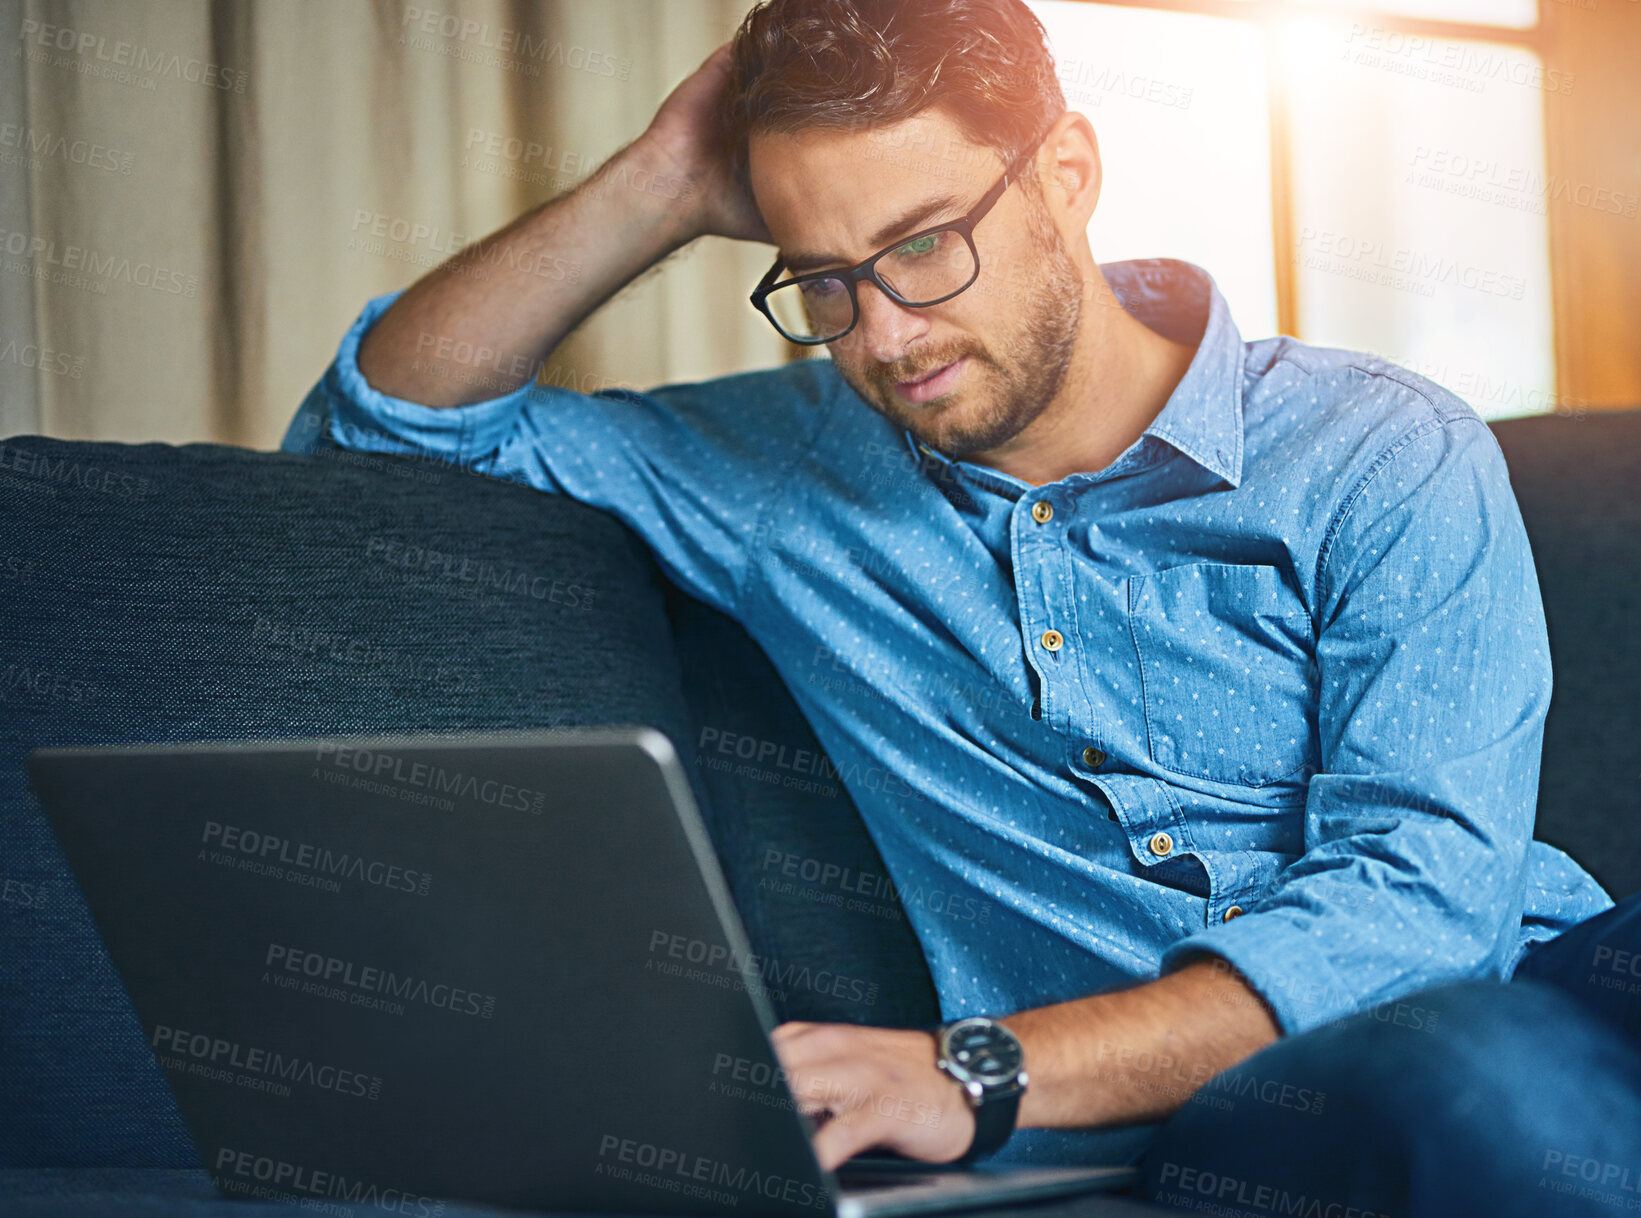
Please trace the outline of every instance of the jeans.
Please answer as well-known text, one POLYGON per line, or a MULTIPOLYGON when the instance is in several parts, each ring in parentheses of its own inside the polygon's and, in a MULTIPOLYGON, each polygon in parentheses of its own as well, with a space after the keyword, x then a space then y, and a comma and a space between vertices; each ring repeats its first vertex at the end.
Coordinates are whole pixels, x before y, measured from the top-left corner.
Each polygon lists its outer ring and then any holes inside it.
POLYGON ((1280 1041, 1211 1080, 1162 1126, 1143 1158, 1141 1194, 1160 1205, 1212 1214, 1341 1218, 1488 1218, 1641 1215, 1641 893, 1529 950, 1509 982, 1467 982, 1435 988, 1280 1041))

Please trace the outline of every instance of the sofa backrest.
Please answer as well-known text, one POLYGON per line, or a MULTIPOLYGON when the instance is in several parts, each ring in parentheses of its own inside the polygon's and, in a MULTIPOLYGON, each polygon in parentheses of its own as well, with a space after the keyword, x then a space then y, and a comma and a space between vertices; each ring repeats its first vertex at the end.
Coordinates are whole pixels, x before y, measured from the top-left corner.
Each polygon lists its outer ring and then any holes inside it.
POLYGON ((1635 794, 1641 765, 1641 643, 1636 639, 1641 620, 1641 409, 1532 417, 1494 423, 1529 536, 1544 600, 1554 675, 1554 690, 1546 724, 1536 835, 1570 853, 1616 898, 1641 890, 1641 803, 1635 794))
POLYGON ((668 594, 687 696, 697 719, 693 756, 708 794, 709 825, 750 940, 766 957, 760 969, 781 1018, 905 1027, 933 1025, 941 1015, 926 961, 887 871, 847 789, 769 659, 737 622, 674 588, 668 594))
MULTIPOLYGON (((723 832, 715 802, 760 804, 769 784, 719 771, 703 782, 697 717, 727 725, 748 712, 715 701, 736 697, 796 739, 806 731, 778 680, 755 669, 761 654, 733 623, 698 604, 697 634, 712 641, 693 663, 707 683, 686 693, 672 636, 666 585, 644 546, 614 518, 575 502, 428 462, 326 450, 311 457, 210 446, 84 444, 21 436, 0 442, 0 980, 0 1073, 10 1102, 0 1106, 0 1166, 193 1166, 198 1159, 23 771, 24 755, 37 746, 649 723, 674 739, 710 828, 723 832)), ((766 957, 784 1016, 910 1022, 934 1016, 926 968, 913 938, 836 942, 812 921, 798 938, 755 887, 745 892, 754 951, 766 957), (872 1002, 800 982, 830 969, 872 986, 872 1002)), ((812 804, 792 804, 782 851, 855 857, 882 868, 851 804, 832 799, 818 817, 812 804)), ((780 832, 764 818, 756 848, 769 848, 780 832)), ((726 853, 726 870, 745 872, 748 862, 726 853)), ((674 592, 673 614, 691 616, 674 592)))

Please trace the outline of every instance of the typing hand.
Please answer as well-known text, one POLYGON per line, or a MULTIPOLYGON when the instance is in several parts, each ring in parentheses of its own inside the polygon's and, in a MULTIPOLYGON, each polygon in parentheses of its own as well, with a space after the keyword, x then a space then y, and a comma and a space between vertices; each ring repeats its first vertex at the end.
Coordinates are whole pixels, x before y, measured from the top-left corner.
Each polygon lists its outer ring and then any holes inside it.
POLYGON ((813 1144, 823 1167, 831 1169, 867 1149, 888 1149, 908 1157, 933 1162, 949 1162, 963 1155, 974 1137, 974 1117, 960 1086, 936 1067, 936 1039, 927 1032, 790 1021, 776 1029, 772 1041, 799 1108, 819 1122, 813 1144))

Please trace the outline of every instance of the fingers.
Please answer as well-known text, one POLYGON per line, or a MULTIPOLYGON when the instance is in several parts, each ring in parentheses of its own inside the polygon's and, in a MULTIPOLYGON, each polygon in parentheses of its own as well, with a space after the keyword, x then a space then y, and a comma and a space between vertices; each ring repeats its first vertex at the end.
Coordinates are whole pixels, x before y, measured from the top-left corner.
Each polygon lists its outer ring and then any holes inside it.
POLYGON ((772 1037, 790 1091, 799 1109, 819 1124, 813 1138, 818 1159, 829 1169, 867 1148, 885 1148, 919 1159, 945 1163, 962 1155, 973 1135, 973 1116, 956 1083, 935 1069, 933 1040, 928 1034, 841 1025, 793 1022, 779 1027, 772 1037))
POLYGON ((848 1069, 848 1062, 838 1060, 842 1047, 837 1036, 827 1037, 828 1025, 794 1021, 779 1025, 770 1037, 786 1082, 800 1111, 818 1121, 832 1116, 836 1110, 832 1104, 842 1093, 835 1080, 838 1066, 848 1069))
POLYGON ((794 1021, 779 1025, 771 1035, 771 1041, 782 1066, 788 1073, 806 1066, 829 1055, 845 1051, 845 1043, 834 1033, 838 1026, 794 1021))
POLYGON ((819 1123, 812 1142, 822 1166, 829 1171, 864 1150, 879 1148, 914 1154, 898 1121, 883 1115, 884 1099, 874 1088, 870 1070, 862 1068, 850 1070, 826 1066, 825 1073, 807 1072, 792 1083, 800 1108, 819 1123))
POLYGON ((973 1113, 964 1103, 943 1104, 937 1095, 885 1090, 868 1069, 851 1076, 814 1077, 813 1089, 826 1114, 812 1138, 817 1156, 828 1171, 862 1151, 880 1149, 931 1162, 949 1162, 961 1156, 973 1138, 973 1113))
POLYGON ((805 1032, 825 1026, 820 1024, 802 1021, 788 1021, 777 1026, 772 1035, 772 1040, 778 1043, 783 1039, 789 1039, 805 1032))
POLYGON ((820 1127, 812 1140, 816 1155, 824 1170, 834 1170, 849 1159, 867 1150, 877 1148, 889 1148, 883 1131, 878 1128, 878 1119, 868 1110, 857 1109, 833 1117, 820 1127))

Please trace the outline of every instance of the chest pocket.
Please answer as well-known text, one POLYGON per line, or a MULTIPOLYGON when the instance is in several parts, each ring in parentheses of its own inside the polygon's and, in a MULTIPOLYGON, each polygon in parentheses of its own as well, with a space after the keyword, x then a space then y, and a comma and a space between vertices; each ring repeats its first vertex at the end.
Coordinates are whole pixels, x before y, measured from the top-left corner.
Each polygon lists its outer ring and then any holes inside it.
POLYGON ((1310 617, 1274 567, 1202 563, 1172 568, 1129 581, 1129 624, 1141 667, 1149 753, 1154 764, 1181 775, 1218 782, 1264 785, 1293 774, 1317 756, 1314 727, 1316 704, 1310 617))

